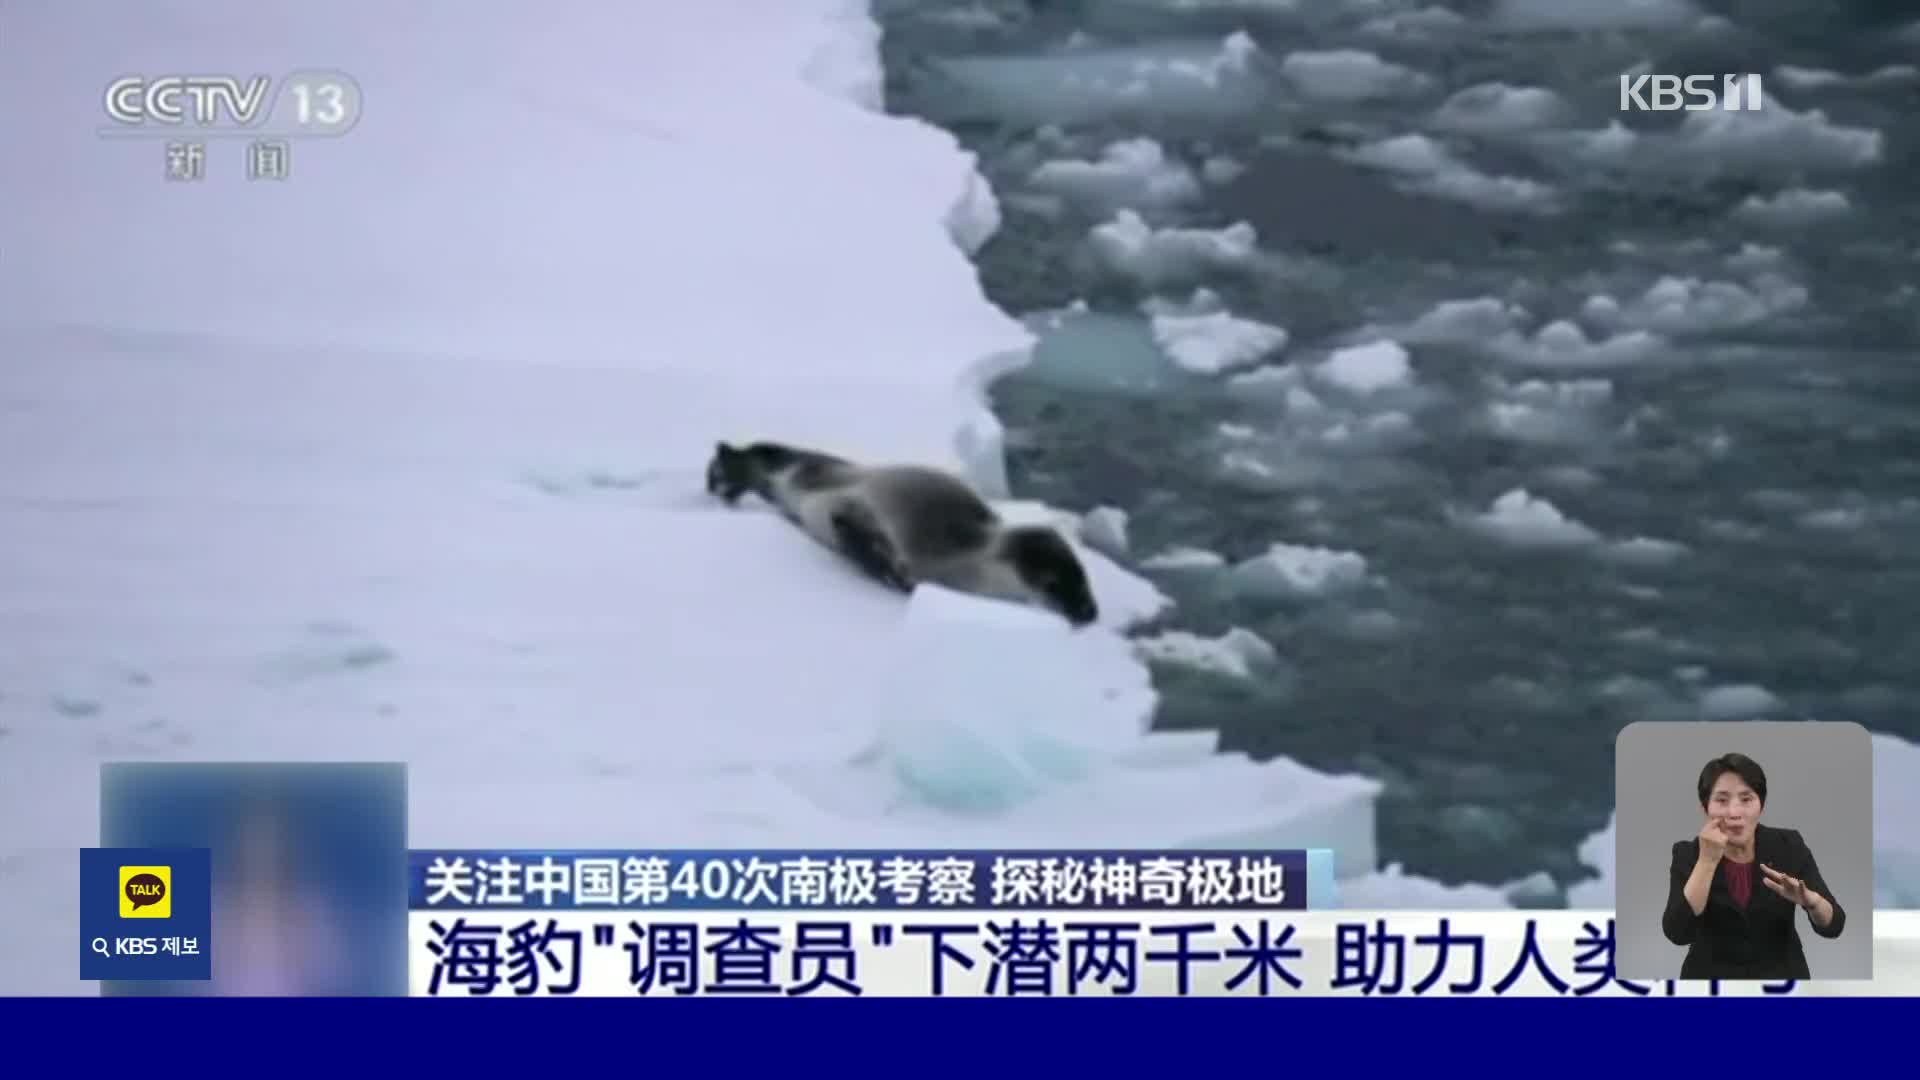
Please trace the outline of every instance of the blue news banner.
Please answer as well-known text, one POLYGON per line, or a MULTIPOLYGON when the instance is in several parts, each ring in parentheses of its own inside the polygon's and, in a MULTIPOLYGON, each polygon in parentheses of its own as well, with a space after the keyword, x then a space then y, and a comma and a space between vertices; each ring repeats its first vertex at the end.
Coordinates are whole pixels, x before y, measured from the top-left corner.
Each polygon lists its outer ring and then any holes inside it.
POLYGON ((1234 928, 1250 950, 1273 945, 1257 915, 1307 909, 1309 869, 1330 881, 1330 853, 1315 851, 660 851, 411 851, 410 902, 415 921, 414 988, 420 994, 881 994, 893 996, 1049 992, 1051 959, 1068 950, 1077 958, 1092 946, 1120 958, 1140 945, 1218 929, 1209 925, 1149 926, 1138 917, 1213 911, 1248 917, 1234 928))
MULTIPOLYGON (((1361 995, 1660 996, 1721 994, 1719 983, 1643 983, 1615 977, 1613 919, 1568 912, 1371 913, 1337 911, 1327 851, 464 851, 410 851, 411 992, 426 996, 1110 996, 1274 996, 1361 995)), ((1731 984, 1735 993, 1789 993, 1794 984, 1731 984)))

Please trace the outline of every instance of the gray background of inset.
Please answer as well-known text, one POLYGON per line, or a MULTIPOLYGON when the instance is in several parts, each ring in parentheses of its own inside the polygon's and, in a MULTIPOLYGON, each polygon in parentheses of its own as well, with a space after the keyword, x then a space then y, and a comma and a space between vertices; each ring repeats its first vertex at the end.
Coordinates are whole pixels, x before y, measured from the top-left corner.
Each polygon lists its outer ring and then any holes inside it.
POLYGON ((1854 723, 1737 721, 1733 722, 1636 722, 1623 729, 1616 742, 1616 972, 1624 980, 1677 979, 1687 950, 1668 941, 1661 930, 1661 916, 1667 899, 1672 844, 1695 836, 1706 820, 1695 790, 1700 770, 1711 759, 1733 751, 1752 757, 1765 771, 1769 790, 1760 823, 1801 832, 1834 896, 1847 912, 1847 924, 1838 940, 1816 936, 1805 914, 1795 917, 1813 979, 1872 977, 1873 840, 1871 739, 1865 729, 1854 723))

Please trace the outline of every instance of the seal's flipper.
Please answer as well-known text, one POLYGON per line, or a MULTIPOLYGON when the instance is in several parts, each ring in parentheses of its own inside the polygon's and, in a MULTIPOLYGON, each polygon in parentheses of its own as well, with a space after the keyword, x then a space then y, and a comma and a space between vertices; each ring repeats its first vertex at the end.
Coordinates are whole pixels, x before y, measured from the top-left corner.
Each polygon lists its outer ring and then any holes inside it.
POLYGON ((865 573, 882 583, 903 592, 911 592, 915 586, 912 577, 894 545, 875 518, 871 509, 863 503, 849 502, 836 508, 831 515, 830 522, 840 551, 865 573))

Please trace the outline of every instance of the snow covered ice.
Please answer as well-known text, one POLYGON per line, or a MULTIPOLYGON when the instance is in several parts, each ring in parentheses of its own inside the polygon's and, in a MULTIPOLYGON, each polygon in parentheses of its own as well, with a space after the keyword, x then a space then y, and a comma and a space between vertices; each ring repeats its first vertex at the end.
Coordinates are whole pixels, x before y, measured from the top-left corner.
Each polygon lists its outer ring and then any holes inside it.
POLYGON ((1522 177, 1486 175, 1457 158, 1444 145, 1424 135, 1411 134, 1385 138, 1349 151, 1345 155, 1350 161, 1395 175, 1397 185, 1403 189, 1491 211, 1550 215, 1559 209, 1558 197, 1550 186, 1522 177))
POLYGON ((1253 632, 1242 627, 1233 627, 1221 635, 1206 637, 1186 631, 1170 631, 1138 641, 1137 646, 1142 654, 1160 661, 1186 665, 1197 669, 1240 678, 1249 678, 1256 668, 1277 661, 1277 653, 1270 644, 1253 632))
POLYGON ((1171 205, 1195 199, 1201 189, 1192 169, 1178 159, 1170 159, 1159 144, 1147 137, 1116 141, 1106 146, 1091 160, 1068 158, 1046 161, 1036 168, 1028 180, 1033 187, 1110 208, 1171 205))
POLYGON ((1212 375, 1254 364, 1284 348, 1290 338, 1284 328, 1239 317, 1219 308, 1218 296, 1202 288, 1185 303, 1171 303, 1155 298, 1142 306, 1150 318, 1153 338, 1175 364, 1193 374, 1212 375))
POLYGON ((1733 211, 1736 220, 1765 226, 1780 227, 1804 226, 1845 216, 1852 208, 1850 201, 1844 192, 1829 190, 1811 190, 1797 188, 1785 190, 1769 197, 1749 196, 1733 211))
POLYGON ((1773 176, 1794 178, 1811 173, 1832 174, 1856 171, 1880 163, 1885 157, 1885 138, 1878 129, 1835 122, 1823 108, 1796 109, 1770 93, 1765 93, 1759 110, 1686 112, 1678 128, 1645 134, 1626 128, 1617 119, 1598 131, 1557 133, 1542 138, 1585 165, 1653 174, 1678 173, 1738 177, 1744 181, 1773 176))
POLYGON ((1497 23, 1518 29, 1537 30, 1571 30, 1678 29, 1697 24, 1704 13, 1689 0, 1498 0, 1493 6, 1493 17, 1497 23))
POLYGON ((1230 573, 1240 588, 1256 591, 1278 591, 1294 593, 1318 593, 1359 583, 1365 579, 1367 568, 1365 559, 1356 553, 1288 543, 1274 543, 1263 553, 1235 565, 1230 573))
POLYGON ((1030 123, 1083 121, 1144 108, 1170 115, 1222 115, 1256 110, 1266 105, 1268 86, 1260 70, 1260 51, 1248 35, 1236 32, 1217 39, 1156 46, 1071 48, 1032 55, 987 55, 938 61, 940 70, 956 86, 957 112, 968 117, 984 116, 1030 123))
MULTIPOLYGON (((770 514, 708 501, 699 476, 715 439, 779 438, 863 457, 944 462, 999 490, 999 427, 980 405, 984 379, 1021 361, 1034 335, 986 302, 967 257, 998 221, 992 195, 953 139, 921 123, 879 115, 878 34, 860 2, 721 0, 642 12, 563 2, 524 12, 346 0, 320 8, 151 3, 129 28, 54 4, 8 8, 0 89, 43 104, 16 117, 0 176, 10 210, 0 222, 0 451, 13 466, 0 479, 0 908, 0 990, 79 992, 70 952, 75 849, 97 839, 96 767, 105 760, 399 760, 408 762, 413 846, 1006 844, 1335 846, 1347 874, 1372 870, 1374 782, 1216 752, 1211 733, 1145 734, 1155 694, 1115 623, 1155 609, 1152 588, 1089 552, 1109 625, 1079 634, 1007 606, 923 593, 907 602, 867 584, 770 514), (323 62, 353 73, 367 97, 364 119, 345 139, 298 143, 286 183, 246 183, 229 144, 210 144, 204 182, 165 184, 155 143, 96 139, 99 87, 120 71, 233 66, 285 72, 323 62), (897 680, 847 679, 892 655, 897 680)), ((1208 95, 1246 93, 1231 52, 1216 44, 1151 73, 1208 95), (1195 81, 1179 62, 1220 60, 1221 89, 1195 81)), ((1216 254, 1245 258, 1253 237, 1234 234, 1216 254)))
POLYGON ((1430 86, 1430 79, 1421 73, 1386 60, 1373 53, 1359 50, 1342 49, 1323 51, 1305 51, 1290 53, 1280 61, 1279 72, 1299 94, 1314 99, 1349 102, 1395 97, 1418 93, 1430 86))
POLYGON ((1328 383, 1354 393, 1369 394, 1406 385, 1414 378, 1406 350, 1393 341, 1378 341, 1337 350, 1317 368, 1317 373, 1328 383))
POLYGON ((1566 548, 1583 546, 1599 541, 1599 536, 1591 528, 1567 516, 1550 502, 1521 489, 1513 489, 1497 497, 1488 510, 1472 519, 1474 526, 1489 536, 1516 547, 1535 548, 1566 548))
POLYGON ((1195 280, 1212 270, 1249 267, 1258 255, 1258 233, 1249 223, 1239 222, 1214 230, 1173 226, 1154 228, 1135 210, 1124 209, 1091 230, 1088 241, 1097 259, 1115 272, 1155 286, 1171 286, 1195 280))
POLYGON ((1455 132, 1485 134, 1504 134, 1555 127, 1564 122, 1570 111, 1565 101, 1553 91, 1542 87, 1516 86, 1496 82, 1475 85, 1455 92, 1434 112, 1433 121, 1436 127, 1455 132))

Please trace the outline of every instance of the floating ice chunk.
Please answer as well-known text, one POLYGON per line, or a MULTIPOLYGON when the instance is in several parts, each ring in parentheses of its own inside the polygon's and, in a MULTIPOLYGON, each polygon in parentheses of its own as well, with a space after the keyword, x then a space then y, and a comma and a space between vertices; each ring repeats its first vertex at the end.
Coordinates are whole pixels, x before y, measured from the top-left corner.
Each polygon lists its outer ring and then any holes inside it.
POLYGON ((1718 686, 1705 690, 1699 695, 1698 704, 1702 718, 1709 720, 1724 720, 1745 719, 1780 713, 1784 707, 1782 702, 1764 687, 1743 684, 1718 686))
POLYGON ((1327 406, 1319 397, 1303 386, 1291 386, 1286 391, 1284 402, 1289 413, 1304 415, 1318 414, 1327 411, 1327 406))
POLYGON ((1168 158, 1160 144, 1150 138, 1140 137, 1109 143, 1094 160, 1065 159, 1045 162, 1033 171, 1028 181, 1034 187, 1114 209, 1125 206, 1156 207, 1175 205, 1199 198, 1201 187, 1192 170, 1183 163, 1168 158))
POLYGON ((1561 207, 1560 198, 1554 188, 1544 183, 1521 177, 1488 175, 1471 169, 1463 168, 1433 175, 1411 186, 1414 190, 1490 211, 1543 214, 1557 213, 1561 207))
POLYGON ((1437 141, 1416 133, 1390 137, 1340 152, 1340 156, 1349 161, 1395 174, 1397 187, 1405 191, 1415 192, 1493 211, 1547 214, 1559 211, 1562 203, 1553 187, 1527 178, 1486 175, 1459 159, 1437 141))
POLYGON ((883 685, 878 745, 897 780, 922 804, 960 813, 1003 811, 1059 784, 1087 779, 1099 768, 1100 760, 1124 747, 1125 732, 1073 720, 1097 714, 1089 708, 1105 691, 1093 680, 1059 678, 1062 663, 1101 665, 1110 688, 1123 688, 1137 697, 1144 714, 1152 702, 1148 691, 1122 672, 1119 657, 1092 634, 1077 634, 1059 620, 1032 609, 924 585, 914 591, 890 662, 874 668, 883 685))
MULTIPOLYGON (((1403 439, 1416 431, 1411 416, 1396 409, 1359 418, 1338 420, 1318 433, 1322 444, 1340 448, 1372 448, 1403 439)), ((1298 411, 1313 412, 1310 406, 1298 411)))
POLYGON ((1361 640, 1386 640, 1399 634, 1405 626, 1401 618, 1389 611, 1370 610, 1349 612, 1340 624, 1340 629, 1349 636, 1361 640))
POLYGON ((1561 319, 1547 325, 1534 334, 1534 343, 1550 357, 1562 361, 1637 359, 1660 343, 1652 334, 1625 334, 1599 342, 1590 339, 1578 324, 1561 319))
POLYGON ((1204 375, 1216 374, 1257 363, 1286 346, 1289 336, 1283 328, 1218 311, 1204 314, 1156 314, 1150 319, 1155 340, 1176 364, 1187 371, 1204 375))
POLYGON ((1449 8, 1437 6, 1428 6, 1408 11, 1391 13, 1371 19, 1360 27, 1361 32, 1372 36, 1414 38, 1424 38, 1458 31, 1470 24, 1465 17, 1449 8))
POLYGON ((1876 69, 1861 77, 1862 81, 1871 85, 1901 84, 1920 81, 1920 67, 1912 64, 1891 64, 1876 69))
POLYGON ((1274 663, 1278 657, 1273 647, 1256 633, 1240 627, 1234 627, 1218 637, 1210 638, 1184 631, 1170 631, 1157 636, 1138 640, 1135 645, 1143 655, 1157 661, 1178 664, 1237 678, 1249 678, 1262 667, 1274 663))
POLYGON ((1211 156, 1202 163, 1201 176, 1206 182, 1217 186, 1230 183, 1244 173, 1245 166, 1231 158, 1223 156, 1211 156))
POLYGON ((1195 288, 1186 300, 1177 300, 1159 296, 1150 297, 1142 302, 1141 309, 1150 316, 1166 315, 1185 316, 1208 314, 1225 310, 1224 302, 1217 292, 1204 286, 1195 288))
POLYGON ((1225 559, 1217 553, 1208 550, 1190 547, 1175 547, 1145 559, 1141 563, 1142 568, 1169 571, 1213 570, 1225 567, 1225 559))
POLYGON ((1725 259, 1729 268, 1742 273, 1753 274, 1776 272, 1786 259, 1781 248, 1748 243, 1742 245, 1741 249, 1725 259))
POLYGON ((1557 320, 1544 326, 1530 339, 1513 336, 1496 341, 1496 350, 1514 360, 1527 364, 1567 369, 1602 368, 1638 362, 1658 353, 1666 345, 1663 340, 1650 332, 1639 330, 1624 332, 1599 341, 1592 340, 1578 324, 1565 320, 1557 320))
POLYGON ((1471 134, 1512 134, 1557 126, 1565 123, 1569 115, 1568 105, 1556 92, 1545 88, 1494 82, 1469 87, 1451 95, 1435 112, 1432 123, 1442 130, 1471 134))
POLYGON ((1528 380, 1512 388, 1514 396, 1535 404, 1562 409, 1582 409, 1594 407, 1610 401, 1613 395, 1613 384, 1610 380, 1589 378, 1557 381, 1528 380))
POLYGON ((1866 509, 1857 507, 1838 507, 1803 514, 1799 519, 1800 524, 1810 528, 1844 531, 1858 530, 1866 526, 1869 520, 1866 509))
POLYGON ((1481 344, 1511 333, 1528 317, 1523 309, 1494 297, 1442 301, 1406 325, 1395 330, 1395 337, 1405 342, 1417 344, 1481 344))
POLYGON ((1291 12, 1299 9, 1302 0, 1156 0, 1160 5, 1174 10, 1191 11, 1209 11, 1213 10, 1291 12))
POLYGON ((1492 11, 1492 19, 1498 25, 1514 29, 1566 31, 1676 29, 1695 27, 1704 13, 1690 0, 1505 0, 1498 0, 1492 11))
POLYGON ((1260 480, 1272 480, 1279 475, 1277 470, 1254 454, 1241 451, 1231 451, 1223 456, 1221 465, 1228 472, 1260 480))
POLYGON ((1102 553, 1115 558, 1123 556, 1128 550, 1128 514, 1119 508, 1102 506, 1089 511, 1084 517, 1081 524, 1081 534, 1086 543, 1102 553))
POLYGON ((1749 284, 1668 275, 1660 278, 1632 303, 1623 306, 1606 295, 1591 298, 1583 308, 1583 314, 1594 322, 1614 329, 1631 328, 1669 335, 1741 328, 1804 306, 1809 298, 1806 288, 1777 275, 1759 275, 1749 284))
MULTIPOLYGON (((1557 141, 1575 157, 1595 164, 1627 164, 1630 157, 1643 149, 1647 141, 1656 137, 1643 135, 1616 120, 1611 120, 1601 129, 1569 133, 1557 141)), ((1552 145, 1553 140, 1543 140, 1543 144, 1552 145)))
POLYGON ((1547 500, 1538 498, 1523 489, 1513 489, 1495 499, 1489 510, 1475 517, 1472 522, 1484 533, 1511 545, 1530 548, 1556 548, 1585 546, 1599 541, 1599 535, 1592 529, 1568 517, 1547 500))
POLYGON ((1288 54, 1279 64, 1280 73, 1304 96, 1326 102, 1358 102, 1397 97, 1422 92, 1432 84, 1430 77, 1406 67, 1384 60, 1372 52, 1350 49, 1337 49, 1322 51, 1298 51, 1288 54))
POLYGON ((1573 910, 1613 911, 1616 905, 1616 880, 1617 813, 1610 815, 1606 826, 1583 841, 1576 850, 1581 864, 1595 872, 1596 876, 1576 883, 1567 889, 1567 907, 1573 910))
POLYGON ((1505 399, 1492 401, 1486 406, 1489 427, 1500 436, 1522 442, 1542 444, 1568 444, 1596 438, 1603 432, 1595 410, 1611 398, 1611 384, 1605 380, 1588 379, 1552 383, 1531 380, 1510 388, 1505 399))
POLYGON ((1296 368, 1285 364, 1269 364, 1233 375, 1227 381, 1228 387, 1236 392, 1254 395, 1263 395, 1280 392, 1298 383, 1300 375, 1296 368))
POLYGON ((1882 86, 1920 80, 1920 68, 1910 64, 1890 64, 1857 76, 1850 76, 1832 70, 1781 64, 1774 69, 1774 77, 1791 89, 1812 91, 1847 86, 1882 86))
POLYGON ((1668 564, 1684 556, 1688 552, 1686 546, 1672 541, 1646 537, 1634 537, 1607 545, 1604 553, 1613 560, 1629 564, 1647 566, 1668 564))
POLYGON ((1592 426, 1577 418, 1526 401, 1495 401, 1487 405, 1488 424, 1497 434, 1517 441, 1543 444, 1574 441, 1590 436, 1592 426))
POLYGON ((1109 269, 1153 286, 1194 281, 1212 271, 1241 269, 1251 263, 1257 255, 1257 232, 1251 224, 1242 222, 1214 230, 1173 227, 1154 229, 1134 210, 1120 210, 1113 220, 1093 227, 1089 240, 1094 253, 1109 269))
POLYGON ((1639 134, 1614 121, 1602 130, 1540 136, 1544 145, 1556 146, 1582 164, 1652 173, 1700 173, 1734 175, 1747 179, 1766 176, 1797 177, 1808 172, 1859 169, 1879 163, 1884 157, 1884 136, 1874 128, 1837 126, 1822 110, 1795 111, 1763 91, 1761 109, 1689 111, 1676 130, 1639 134))
POLYGON ((942 119, 993 118, 1032 123, 1085 122, 1122 112, 1182 116, 1226 115, 1261 107, 1270 92, 1255 63, 1259 50, 1249 35, 1237 33, 1218 40, 1110 48, 1083 41, 1055 51, 1021 56, 974 56, 936 60, 932 66, 951 80, 954 89, 936 104, 942 119))
POLYGON ((1337 350, 1325 361, 1316 367, 1315 372, 1324 381, 1353 393, 1368 394, 1409 385, 1414 377, 1407 351, 1397 343, 1386 339, 1337 350))
POLYGON ((1773 77, 1792 89, 1800 90, 1820 88, 1843 84, 1847 81, 1847 77, 1829 69, 1821 69, 1784 64, 1775 67, 1773 77))
POLYGON ((1535 908, 1558 904, 1564 900, 1564 891, 1551 875, 1543 871, 1539 871, 1500 887, 1501 894, 1519 906, 1535 908))
POLYGON ((1100 608, 1099 625, 1108 629, 1124 631, 1162 616, 1174 603, 1148 579, 1127 571, 1093 550, 1083 550, 1081 554, 1100 608))
POLYGON ((1398 173, 1427 174, 1440 172, 1456 167, 1458 163, 1440 142, 1422 134, 1404 134, 1381 139, 1346 151, 1343 156, 1357 163, 1398 173))
POLYGON ((1315 594, 1363 582, 1367 574, 1367 562, 1360 554, 1322 547, 1275 543, 1266 552, 1235 564, 1229 572, 1230 579, 1237 588, 1250 593, 1315 594))
POLYGON ((969 30, 989 30, 1005 26, 1008 19, 979 0, 954 6, 916 10, 918 17, 958 29, 969 30))
POLYGON ((1175 386, 1180 377, 1152 336, 1150 323, 1146 318, 1089 311, 1067 311, 1040 319, 1040 340, 1022 371, 1024 377, 1069 389, 1119 394, 1157 395, 1175 386))
POLYGON ((1844 216, 1852 210, 1851 202, 1844 192, 1830 190, 1813 190, 1793 188, 1767 198, 1749 196, 1732 213, 1740 221, 1774 227, 1803 226, 1844 216))
POLYGON ((1209 87, 1218 87, 1230 77, 1248 73, 1261 51, 1256 41, 1243 30, 1236 30, 1222 39, 1217 52, 1199 60, 1183 57, 1167 61, 1168 70, 1189 77, 1209 87))

